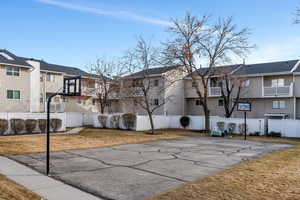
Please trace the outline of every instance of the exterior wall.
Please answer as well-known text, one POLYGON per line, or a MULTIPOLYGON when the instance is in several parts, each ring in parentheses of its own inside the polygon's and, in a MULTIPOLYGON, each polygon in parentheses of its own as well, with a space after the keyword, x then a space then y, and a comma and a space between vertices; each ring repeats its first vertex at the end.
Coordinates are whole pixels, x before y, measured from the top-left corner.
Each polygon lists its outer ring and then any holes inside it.
POLYGON ((64 102, 64 111, 67 112, 98 112, 98 108, 97 105, 93 105, 93 100, 94 99, 90 98, 81 99, 77 97, 67 97, 67 102, 64 102))
POLYGON ((30 73, 30 87, 33 87, 34 85, 34 89, 31 89, 30 92, 30 112, 40 112, 40 63, 36 61, 30 60, 29 60, 26 62, 33 66, 33 68, 30 73))
POLYGON ((251 82, 248 83, 250 83, 248 87, 243 88, 241 93, 241 97, 246 98, 261 98, 262 96, 262 91, 263 81, 262 77, 247 77, 242 79, 247 79, 251 82))
POLYGON ((24 68, 20 68, 20 76, 10 76, 6 75, 6 67, 2 65, 1 67, 0 65, 0 78, 1 76, 0 83, 0 112, 30 112, 30 94, 31 90, 30 81, 30 69, 24 68), (21 99, 17 100, 18 99, 7 99, 7 89, 20 90, 21 99))
POLYGON ((43 88, 43 92, 49 93, 53 93, 57 92, 62 91, 63 85, 63 80, 64 76, 62 74, 49 72, 41 72, 42 79, 41 84, 43 88), (55 77, 53 82, 51 81, 47 81, 46 76, 48 74, 50 74, 54 76, 55 77))
MULTIPOLYGON (((251 99, 250 101, 252 104, 252 111, 247 113, 248 118, 264 118, 266 113, 283 113, 288 114, 288 118, 294 119, 294 98, 261 98, 259 99, 251 99), (272 106, 273 100, 285 100, 286 102, 286 108, 284 109, 273 109, 272 106)), ((203 109, 200 105, 196 105, 195 103, 195 99, 187 99, 186 102, 186 113, 184 114, 191 115, 204 115, 203 109)), ((208 102, 209 108, 212 116, 218 116, 223 117, 224 115, 224 110, 223 106, 218 106, 218 99, 220 98, 210 98, 208 102)), ((232 117, 243 117, 243 113, 242 113, 238 111, 234 111, 232 115, 232 117)), ((299 107, 300 105, 300 100, 299 102, 299 107)))
POLYGON ((300 97, 300 75, 295 75, 294 78, 294 96, 299 97, 300 97))

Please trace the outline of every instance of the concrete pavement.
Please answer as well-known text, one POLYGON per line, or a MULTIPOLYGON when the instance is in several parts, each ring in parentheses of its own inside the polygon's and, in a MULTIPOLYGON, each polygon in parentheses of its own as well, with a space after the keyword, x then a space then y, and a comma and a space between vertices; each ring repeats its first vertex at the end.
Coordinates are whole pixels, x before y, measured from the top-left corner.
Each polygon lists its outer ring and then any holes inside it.
MULTIPOLYGON (((174 188, 184 183, 192 181, 244 161, 256 158, 271 152, 290 147, 290 145, 269 143, 253 142, 249 142, 245 143, 241 140, 206 137, 192 137, 173 140, 165 140, 136 144, 123 145, 119 146, 84 150, 72 150, 68 151, 51 153, 51 172, 52 176, 61 181, 95 195, 103 199, 126 200, 140 200, 151 196, 174 188)), ((45 172, 45 154, 30 154, 10 157, 22 163, 23 163, 43 173, 45 172)), ((74 199, 83 199, 81 198, 71 198, 74 199)))
POLYGON ((70 199, 75 200, 75 199, 93 200, 101 200, 101 198, 95 196, 63 183, 59 181, 52 178, 46 176, 40 173, 14 161, 4 157, 0 157, 0 173, 12 180, 32 191, 36 193, 45 199, 50 200, 66 200, 70 199))

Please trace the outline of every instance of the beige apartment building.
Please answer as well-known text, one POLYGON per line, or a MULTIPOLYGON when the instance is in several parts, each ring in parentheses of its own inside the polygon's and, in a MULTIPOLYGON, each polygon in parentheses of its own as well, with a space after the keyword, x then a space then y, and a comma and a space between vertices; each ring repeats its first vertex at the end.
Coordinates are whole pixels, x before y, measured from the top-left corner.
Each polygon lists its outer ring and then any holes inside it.
POLYGON ((17 56, 6 50, 0 50, 0 112, 46 112, 46 105, 47 97, 54 93, 62 92, 64 77, 81 76, 82 78, 82 98, 74 97, 68 97, 56 96, 51 103, 51 112, 97 112, 98 109, 95 92, 90 91, 95 91, 96 83, 92 76, 78 68, 52 64, 45 62, 45 61, 21 57, 17 56))
MULTIPOLYGON (((46 62, 41 60, 19 57, 5 50, 0 50, 0 112, 46 112, 46 98, 56 92, 62 91, 64 77, 82 76, 82 91, 83 97, 64 97, 58 96, 54 98, 51 107, 51 112, 98 112, 97 99, 94 91, 97 86, 96 82, 93 76, 78 68, 52 64, 46 62)), ((279 118, 300 119, 300 73, 299 60, 286 61, 243 65, 234 65, 218 67, 215 68, 222 72, 224 68, 232 76, 242 78, 245 84, 242 90, 241 101, 249 101, 252 103, 252 111, 247 114, 252 118, 261 118, 270 117, 279 118)), ((127 84, 137 84, 138 81, 147 81, 151 84, 151 90, 149 93, 151 97, 151 104, 155 106, 168 97, 168 101, 153 113, 159 115, 203 115, 203 111, 201 107, 195 90, 192 86, 192 80, 183 71, 181 67, 177 66, 150 68, 122 78, 120 90, 116 93, 111 94, 109 103, 106 112, 111 113, 118 113, 131 112, 139 114, 146 114, 145 110, 141 108, 131 100, 124 98, 124 92, 127 84)), ((219 83, 218 75, 217 74, 209 80, 209 95, 208 99, 211 115, 224 116, 223 101, 221 97, 221 89, 219 83)), ((241 117, 241 113, 235 110, 232 117, 241 117)))

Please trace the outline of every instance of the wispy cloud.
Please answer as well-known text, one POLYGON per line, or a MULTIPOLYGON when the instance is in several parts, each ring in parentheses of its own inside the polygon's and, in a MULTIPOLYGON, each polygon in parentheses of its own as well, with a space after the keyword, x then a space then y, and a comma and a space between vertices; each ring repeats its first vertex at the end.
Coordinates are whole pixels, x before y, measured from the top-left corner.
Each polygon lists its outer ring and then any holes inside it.
POLYGON ((250 63, 267 62, 283 60, 298 59, 299 59, 300 55, 299 53, 300 51, 300 37, 293 37, 291 38, 287 38, 284 40, 279 41, 279 40, 275 41, 271 43, 262 44, 258 44, 258 48, 254 50, 253 51, 246 59, 246 63, 250 63))
POLYGON ((165 20, 157 19, 140 15, 127 11, 122 11, 106 10, 99 8, 95 8, 84 5, 74 4, 69 3, 56 0, 34 0, 36 1, 45 4, 60 7, 66 9, 79 11, 84 12, 91 13, 99 15, 104 15, 121 18, 125 18, 131 20, 147 23, 159 25, 163 25, 167 26, 171 23, 165 20))

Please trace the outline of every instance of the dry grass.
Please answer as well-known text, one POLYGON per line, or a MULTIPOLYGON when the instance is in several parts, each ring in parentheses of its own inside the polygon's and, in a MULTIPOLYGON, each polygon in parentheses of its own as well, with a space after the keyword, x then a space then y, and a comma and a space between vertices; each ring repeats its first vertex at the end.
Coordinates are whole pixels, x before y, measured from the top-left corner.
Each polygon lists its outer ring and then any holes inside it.
POLYGON ((271 138, 261 137, 248 137, 249 140, 271 142, 277 142, 293 144, 296 146, 279 152, 274 152, 259 159, 247 162, 212 175, 194 182, 185 184, 176 189, 153 197, 147 200, 300 200, 300 139, 271 138))
POLYGON ((5 200, 41 200, 41 197, 34 193, 28 190, 22 186, 17 184, 14 182, 8 179, 4 176, 0 174, 0 200, 4 199, 5 200))
MULTIPOLYGON (((58 151, 76 149, 84 149, 118 145, 125 144, 136 143, 159 140, 164 139, 174 139, 186 136, 198 136, 202 134, 196 132, 185 130, 174 130, 176 129, 161 130, 155 131, 160 134, 154 135, 150 135, 143 132, 127 131, 120 130, 102 129, 86 129, 79 134, 69 135, 55 135, 51 136, 51 151, 58 151)), ((38 136, 24 136, 12 137, 0 138, 0 155, 12 155, 34 153, 45 152, 45 147, 46 137, 37 135, 38 136)))

